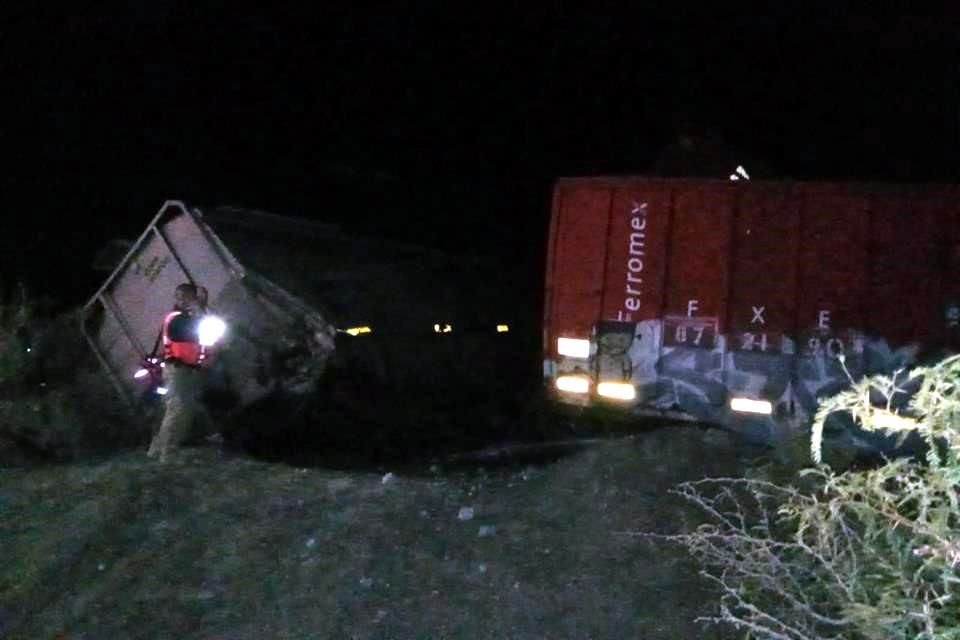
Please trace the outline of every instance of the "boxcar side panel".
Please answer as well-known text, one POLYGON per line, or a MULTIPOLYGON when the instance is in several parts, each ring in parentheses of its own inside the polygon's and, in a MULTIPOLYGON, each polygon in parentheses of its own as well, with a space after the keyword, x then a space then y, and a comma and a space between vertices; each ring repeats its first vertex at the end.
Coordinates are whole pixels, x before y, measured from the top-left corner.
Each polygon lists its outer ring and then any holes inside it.
POLYGON ((664 279, 666 271, 666 252, 670 226, 671 194, 655 185, 645 185, 641 187, 619 188, 614 191, 608 238, 606 276, 603 281, 603 319, 612 321, 631 322, 656 319, 661 315, 664 303, 664 279))
MULTIPOLYGON (((553 261, 552 318, 554 337, 588 338, 601 312, 602 287, 606 258, 607 233, 611 201, 611 191, 601 188, 588 187, 563 190, 560 197, 553 261)), ((548 347, 556 351, 555 338, 548 347)))
MULTIPOLYGON (((731 183, 715 180, 624 178, 566 180, 557 187, 548 270, 550 304, 545 311, 548 327, 545 371, 557 374, 569 369, 555 351, 555 339, 566 332, 594 340, 590 363, 577 363, 577 370, 588 369, 595 383, 630 381, 637 397, 620 405, 632 411, 673 411, 702 420, 733 424, 741 418, 728 404, 735 397, 768 401, 773 413, 751 420, 769 425, 804 422, 816 408, 818 398, 845 387, 849 382, 837 355, 853 376, 907 365, 928 347, 960 349, 960 283, 949 275, 960 271, 960 218, 955 187, 922 185, 913 187, 830 183, 731 183)), ((592 388, 587 403, 612 401, 592 388)))

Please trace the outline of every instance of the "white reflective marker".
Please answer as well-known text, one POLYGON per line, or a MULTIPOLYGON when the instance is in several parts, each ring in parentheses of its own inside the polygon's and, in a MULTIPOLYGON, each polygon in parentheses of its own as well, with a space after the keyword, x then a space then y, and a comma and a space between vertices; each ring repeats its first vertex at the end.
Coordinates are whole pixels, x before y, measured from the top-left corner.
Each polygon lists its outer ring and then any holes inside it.
POLYGON ((634 385, 627 383, 601 382, 597 388, 597 393, 601 396, 613 399, 628 401, 636 399, 636 391, 634 385))
POLYGON ((221 339, 225 333, 226 329, 226 324, 223 320, 216 316, 208 315, 201 320, 198 329, 200 346, 211 346, 221 339))
POLYGON ((555 385, 558 390, 573 393, 583 394, 589 391, 590 382, 589 378, 582 376, 571 376, 561 376, 556 379, 555 385))
POLYGON ((165 395, 168 393, 168 389, 165 387, 157 387, 156 392, 159 395, 165 395))
POLYGON ((917 428, 917 422, 915 419, 883 410, 875 410, 871 415, 871 424, 874 426, 895 431, 912 430, 917 428))
POLYGON ((731 398, 730 406, 733 411, 762 414, 768 415, 772 414, 772 404, 768 401, 745 398, 731 398))
POLYGON ((578 358, 588 358, 590 351, 590 341, 585 339, 562 338, 558 338, 557 343, 557 350, 560 355, 578 358))

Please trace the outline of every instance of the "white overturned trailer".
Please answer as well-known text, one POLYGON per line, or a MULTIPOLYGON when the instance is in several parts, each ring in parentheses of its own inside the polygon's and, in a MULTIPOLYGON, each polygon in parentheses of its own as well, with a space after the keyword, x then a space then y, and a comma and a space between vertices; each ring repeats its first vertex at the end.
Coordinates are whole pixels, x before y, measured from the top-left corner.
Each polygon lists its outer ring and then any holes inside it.
POLYGON ((269 396, 307 397, 335 391, 332 387, 351 386, 337 395, 371 407, 386 392, 429 399, 432 393, 451 399, 450 389, 483 394, 497 377, 497 358, 509 338, 509 322, 495 310, 504 306, 500 284, 474 259, 452 257, 420 247, 348 234, 333 225, 230 207, 201 212, 178 201, 167 201, 83 310, 81 331, 120 395, 135 403, 146 394, 145 385, 134 376, 154 346, 163 316, 171 308, 174 289, 182 282, 192 282, 208 289, 210 309, 225 320, 229 329, 211 361, 207 389, 218 411, 228 414, 242 410, 269 396))

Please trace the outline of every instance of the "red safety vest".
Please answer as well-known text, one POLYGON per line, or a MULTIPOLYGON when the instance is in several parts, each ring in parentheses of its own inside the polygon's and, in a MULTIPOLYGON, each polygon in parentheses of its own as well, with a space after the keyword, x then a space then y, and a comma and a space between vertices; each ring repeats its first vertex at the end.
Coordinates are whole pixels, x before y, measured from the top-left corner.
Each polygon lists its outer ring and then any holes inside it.
POLYGON ((198 341, 183 342, 171 340, 169 336, 169 324, 176 317, 182 313, 179 311, 172 311, 164 318, 162 334, 164 360, 173 359, 192 366, 199 366, 205 356, 204 350, 198 341))

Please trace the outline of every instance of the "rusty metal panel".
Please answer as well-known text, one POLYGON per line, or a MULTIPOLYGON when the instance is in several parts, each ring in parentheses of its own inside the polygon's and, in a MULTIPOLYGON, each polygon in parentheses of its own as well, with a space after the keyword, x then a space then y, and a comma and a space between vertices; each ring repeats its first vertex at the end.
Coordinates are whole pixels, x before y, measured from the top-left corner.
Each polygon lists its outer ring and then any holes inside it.
POLYGON ((938 296, 940 268, 938 264, 942 255, 942 239, 948 233, 947 220, 942 220, 942 203, 938 198, 902 189, 890 189, 871 194, 871 214, 869 294, 865 304, 865 329, 869 335, 883 338, 894 344, 901 344, 919 338, 917 329, 926 328, 939 334, 941 326, 938 296))
POLYGON ((865 372, 877 351, 870 348, 863 333, 865 308, 868 294, 869 190, 849 185, 835 184, 807 184, 796 187, 801 197, 800 230, 798 234, 800 253, 796 332, 797 351, 793 388, 796 405, 809 415, 816 409, 818 398, 841 389, 848 384, 848 375, 859 376, 865 372), (844 365, 837 359, 841 355, 846 356, 844 365))
POLYGON ((606 274, 602 308, 604 319, 625 322, 649 320, 659 317, 664 303, 664 280, 666 268, 666 252, 671 202, 669 192, 655 183, 619 189, 614 192, 608 237, 606 274))
POLYGON ((728 349, 776 354, 784 349, 783 339, 793 335, 796 300, 799 206, 789 187, 781 185, 759 185, 743 189, 738 204, 733 231, 727 331, 730 338, 728 349))
MULTIPOLYGON (((553 344, 558 336, 588 337, 600 314, 604 272, 606 261, 606 245, 612 193, 608 188, 587 186, 563 190, 559 207, 559 223, 556 230, 553 273, 553 344)), ((554 343, 549 350, 555 349, 554 343)))
POLYGON ((803 189, 800 229, 798 236, 800 247, 800 270, 796 326, 800 333, 815 332, 825 334, 833 334, 863 327, 863 313, 862 304, 866 294, 867 277, 868 202, 863 194, 841 185, 806 185, 803 189))
POLYGON ((562 199, 560 186, 555 186, 552 194, 551 213, 548 228, 544 283, 543 319, 542 334, 542 354, 546 363, 555 355, 554 346, 555 342, 554 319, 563 311, 554 305, 554 296, 560 285, 555 276, 558 231, 560 222, 560 206, 562 199))
POLYGON ((960 237, 957 233, 958 215, 960 211, 960 188, 939 187, 935 191, 931 190, 924 202, 924 207, 929 210, 936 230, 929 252, 928 260, 935 272, 936 289, 933 293, 931 322, 930 326, 934 333, 937 347, 950 349, 954 351, 960 350, 960 278, 955 277, 960 271, 960 237))
POLYGON ((942 278, 940 295, 943 305, 943 316, 941 320, 944 328, 943 340, 945 344, 955 350, 960 350, 960 277, 955 276, 960 273, 960 188, 956 187, 949 190, 943 190, 941 200, 943 210, 943 218, 948 226, 941 266, 946 271, 947 277, 942 278))
MULTIPOLYGON (((726 316, 731 226, 736 191, 726 185, 715 183, 682 185, 673 192, 673 211, 666 277, 666 307, 663 315, 675 318, 687 318, 698 327, 709 321, 720 332, 719 320, 726 316)), ((710 348, 716 345, 702 343, 702 332, 683 330, 681 320, 676 330, 664 332, 664 345, 710 348)))

